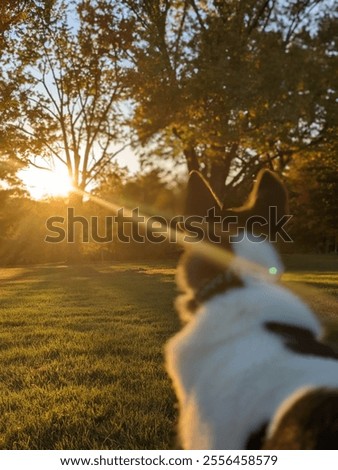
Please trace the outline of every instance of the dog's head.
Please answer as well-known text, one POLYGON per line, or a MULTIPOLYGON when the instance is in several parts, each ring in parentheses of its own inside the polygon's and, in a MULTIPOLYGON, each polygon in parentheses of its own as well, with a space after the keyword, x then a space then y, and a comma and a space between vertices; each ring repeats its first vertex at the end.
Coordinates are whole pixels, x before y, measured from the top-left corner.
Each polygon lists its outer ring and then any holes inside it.
POLYGON ((188 183, 185 213, 189 222, 189 215, 194 217, 193 222, 200 220, 203 230, 199 232, 199 241, 188 246, 179 264, 177 279, 178 286, 186 294, 178 299, 178 309, 182 318, 186 319, 194 312, 197 306, 215 295, 228 289, 242 287, 250 278, 250 268, 261 267, 261 272, 276 277, 280 274, 283 268, 276 251, 270 242, 277 239, 278 221, 287 213, 287 192, 281 180, 272 172, 268 170, 261 170, 246 203, 238 208, 228 208, 226 202, 222 204, 217 197, 208 183, 200 173, 194 171, 190 175, 188 183), (208 248, 213 247, 212 257, 208 248), (198 244, 202 244, 204 249, 198 248, 198 244))

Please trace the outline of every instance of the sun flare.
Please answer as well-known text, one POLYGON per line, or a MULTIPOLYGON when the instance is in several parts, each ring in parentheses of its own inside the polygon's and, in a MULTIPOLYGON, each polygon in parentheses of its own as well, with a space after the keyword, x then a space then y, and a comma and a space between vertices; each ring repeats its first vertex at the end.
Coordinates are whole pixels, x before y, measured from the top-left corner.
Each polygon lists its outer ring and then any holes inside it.
POLYGON ((67 171, 65 168, 56 168, 50 171, 42 170, 33 167, 29 167, 20 172, 19 175, 30 194, 35 199, 41 199, 49 197, 67 197, 72 189, 72 184, 67 171))

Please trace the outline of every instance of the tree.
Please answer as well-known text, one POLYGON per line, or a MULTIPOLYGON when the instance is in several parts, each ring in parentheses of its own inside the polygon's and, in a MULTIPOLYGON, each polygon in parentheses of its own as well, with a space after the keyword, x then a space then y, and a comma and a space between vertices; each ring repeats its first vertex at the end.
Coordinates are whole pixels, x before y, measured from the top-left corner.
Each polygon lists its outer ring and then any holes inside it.
POLYGON ((318 251, 337 251, 338 243, 338 223, 337 219, 338 207, 337 192, 338 194, 338 168, 337 149, 333 149, 322 154, 314 151, 307 159, 301 160, 297 160, 288 173, 288 179, 291 190, 291 201, 294 211, 294 217, 292 225, 292 234, 299 247, 303 249, 314 248, 318 251))
POLYGON ((97 196, 107 201, 120 204, 121 207, 126 207, 130 210, 138 208, 141 212, 148 216, 155 215, 163 215, 173 216, 178 214, 182 208, 184 197, 185 183, 177 180, 171 181, 164 172, 158 169, 152 169, 148 171, 141 171, 135 175, 129 175, 127 168, 121 168, 115 163, 106 166, 100 174, 97 181, 97 185, 92 193, 97 196))
POLYGON ((106 163, 111 161, 122 149, 116 147, 119 141, 126 145, 130 142, 123 134, 122 122, 125 118, 120 106, 124 98, 124 71, 122 51, 131 40, 131 22, 124 21, 117 6, 103 0, 81 0, 75 1, 55 0, 51 6, 47 19, 42 15, 36 17, 33 25, 27 26, 13 36, 4 79, 13 86, 13 104, 11 115, 3 119, 2 131, 11 141, 7 148, 7 154, 15 154, 22 161, 41 168, 51 168, 59 164, 66 165, 76 196, 74 200, 82 200, 82 193, 97 176, 106 163), (101 26, 103 21, 107 27, 103 30, 101 26))
POLYGON ((211 179, 221 196, 234 191, 239 183, 252 178, 263 165, 282 171, 288 166, 294 156, 304 154, 319 142, 331 138, 329 127, 337 94, 336 84, 337 56, 332 33, 337 21, 333 6, 326 1, 314 0, 285 2, 260 0, 235 0, 206 2, 201 0, 165 0, 135 2, 123 0, 137 26, 136 40, 130 54, 135 66, 130 94, 135 101, 133 122, 141 142, 153 153, 155 148, 162 157, 184 159, 188 170, 200 169, 211 179))
MULTIPOLYGON (((106 201, 111 201, 114 205, 119 204, 119 208, 127 208, 126 212, 122 209, 122 213, 126 218, 126 222, 123 227, 123 237, 130 237, 128 242, 122 241, 117 223, 112 224, 113 242, 95 246, 93 252, 101 254, 102 258, 124 259, 151 258, 162 258, 177 256, 178 250, 177 246, 161 239, 161 243, 153 243, 155 235, 148 231, 149 227, 154 227, 154 222, 159 216, 162 223, 164 217, 168 224, 173 217, 179 214, 183 203, 185 188, 179 181, 168 181, 164 172, 157 169, 147 171, 141 171, 137 174, 132 176, 124 169, 113 165, 106 167, 99 177, 97 186, 93 193, 106 201), (134 227, 134 231, 129 219, 130 211, 139 217, 148 216, 150 225, 143 218, 143 223, 134 227), (139 237, 145 237, 142 241, 139 237), (145 236, 149 235, 150 239, 145 236)), ((94 208, 101 221, 106 216, 111 216, 111 212, 105 207, 96 208, 95 202, 89 201, 88 207, 94 208)), ((102 235, 106 234, 109 223, 103 224, 99 222, 99 231, 102 235)), ((158 236, 162 238, 162 234, 158 236)))
POLYGON ((30 0, 3 0, 0 5, 0 49, 2 50, 6 43, 6 35, 16 26, 22 24, 23 21, 28 18, 31 17, 32 9, 35 9, 34 13, 37 13, 36 8, 44 9, 46 11, 51 3, 51 1, 44 2, 37 0, 38 1, 30 0))
POLYGON ((17 208, 13 211, 13 204, 10 204, 10 197, 21 197, 26 194, 22 188, 22 184, 17 175, 18 170, 22 168, 24 163, 11 154, 4 152, 5 147, 9 148, 12 144, 10 136, 4 131, 4 124, 7 120, 12 119, 16 116, 15 107, 16 100, 15 96, 16 84, 11 82, 8 78, 8 71, 10 67, 11 57, 10 48, 10 36, 16 34, 24 24, 29 24, 34 16, 39 14, 47 17, 50 6, 53 1, 13 0, 3 0, 0 5, 0 61, 1 65, 0 70, 0 147, 2 151, 0 154, 0 234, 1 246, 7 238, 8 233, 18 217, 19 211, 17 208))
MULTIPOLYGON (((48 23, 50 16, 50 11, 55 0, 3 0, 0 5, 0 119, 0 146, 1 150, 0 159, 0 180, 5 181, 7 186, 18 186, 19 181, 16 177, 16 172, 24 166, 25 162, 17 158, 15 153, 4 151, 13 148, 13 134, 6 127, 6 123, 18 117, 18 101, 20 97, 18 93, 19 83, 23 83, 22 76, 22 64, 14 64, 13 39, 17 40, 18 36, 24 31, 30 28, 36 22, 36 18, 43 19, 48 23), (13 65, 16 70, 16 76, 13 75, 13 65)), ((22 147, 22 142, 19 138, 18 148, 22 147)))

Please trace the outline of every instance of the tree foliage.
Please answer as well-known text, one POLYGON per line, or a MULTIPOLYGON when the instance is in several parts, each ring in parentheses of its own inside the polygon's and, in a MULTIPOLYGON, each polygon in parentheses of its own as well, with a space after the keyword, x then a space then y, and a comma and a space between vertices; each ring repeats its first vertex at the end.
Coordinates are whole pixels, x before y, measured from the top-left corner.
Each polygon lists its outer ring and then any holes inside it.
POLYGON ((153 151, 155 147, 163 157, 185 158, 188 169, 199 169, 212 179, 219 192, 224 192, 223 181, 227 181, 228 190, 234 189, 247 176, 252 178, 263 165, 282 171, 290 164, 292 158, 315 148, 319 141, 328 141, 333 137, 335 125, 333 109, 337 96, 337 46, 333 34, 338 22, 331 4, 325 1, 315 0, 286 2, 259 0, 206 1, 202 0, 163 0, 134 2, 126 0, 125 3, 137 25, 137 39, 132 55, 135 65, 131 94, 136 103, 133 121, 141 142, 153 151))
POLYGON ((18 155, 21 160, 40 167, 52 168, 58 164, 66 165, 75 189, 85 190, 88 184, 94 180, 104 165, 118 153, 117 144, 122 142, 126 144, 121 123, 123 119, 120 104, 124 99, 125 79, 122 50, 127 49, 131 34, 131 23, 122 19, 120 9, 108 1, 77 1, 55 0, 49 10, 48 21, 44 15, 36 16, 32 24, 12 36, 4 78, 8 86, 13 86, 11 115, 4 118, 3 134, 7 136, 7 153, 18 155))
POLYGON ((338 191, 338 161, 336 152, 333 153, 328 151, 321 155, 314 152, 305 159, 298 159, 288 172, 288 183, 291 189, 291 200, 294 210, 294 220, 292 226, 292 231, 294 239, 302 249, 312 247, 321 252, 337 250, 338 242, 338 201, 337 197, 338 191))
POLYGON ((55 0, 3 0, 0 5, 0 146, 1 150, 0 157, 0 180, 5 186, 17 188, 21 183, 16 176, 17 171, 25 165, 24 160, 19 158, 17 154, 12 151, 6 152, 6 150, 13 150, 13 137, 19 151, 23 149, 23 143, 19 136, 10 131, 7 127, 8 122, 15 120, 18 116, 18 103, 21 98, 19 91, 20 84, 26 83, 26 80, 23 75, 23 64, 20 60, 16 62, 17 56, 14 52, 19 37, 26 31, 32 28, 36 21, 36 18, 42 19, 48 24, 50 17, 50 12, 55 0))

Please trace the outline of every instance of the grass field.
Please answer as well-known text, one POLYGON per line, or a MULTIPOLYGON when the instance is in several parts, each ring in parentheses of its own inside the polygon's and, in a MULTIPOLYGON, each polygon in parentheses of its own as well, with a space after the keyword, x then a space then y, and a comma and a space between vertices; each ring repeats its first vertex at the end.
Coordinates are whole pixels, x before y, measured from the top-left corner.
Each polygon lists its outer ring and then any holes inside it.
MULTIPOLYGON (((0 269, 1 295, 0 324, 0 449, 165 449, 173 446, 176 416, 175 399, 163 367, 163 344, 180 327, 172 306, 175 294, 174 265, 148 264, 119 264, 115 266, 84 266, 80 267, 50 266, 0 269)), ((332 296, 338 284, 336 265, 315 271, 298 263, 301 271, 292 268, 285 276, 288 285, 307 297, 321 314, 329 326, 331 342, 338 338, 338 322, 335 317, 336 304, 332 296), (300 288, 300 282, 306 281, 308 288, 300 288)))

